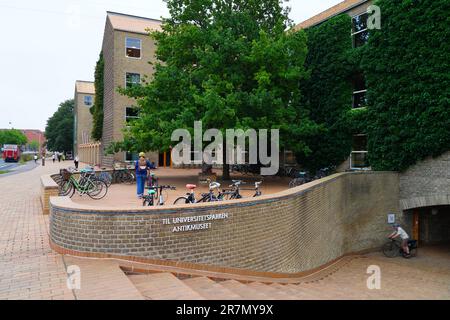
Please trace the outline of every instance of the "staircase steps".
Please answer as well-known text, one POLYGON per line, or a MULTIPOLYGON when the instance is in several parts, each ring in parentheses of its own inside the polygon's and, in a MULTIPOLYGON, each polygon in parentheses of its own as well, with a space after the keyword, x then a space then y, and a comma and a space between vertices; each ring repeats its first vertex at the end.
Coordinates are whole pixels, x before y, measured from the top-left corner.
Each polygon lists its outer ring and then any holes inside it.
POLYGON ((206 299, 211 300, 238 300, 242 299, 242 297, 218 283, 206 277, 197 277, 193 278, 189 278, 182 281, 194 291, 198 293, 206 299))
POLYGON ((274 300, 296 300, 296 297, 283 290, 283 288, 279 289, 272 286, 268 285, 258 282, 253 282, 247 285, 247 286, 252 288, 260 292, 262 292, 266 294, 274 300))
POLYGON ((151 300, 205 300, 200 294, 193 290, 181 280, 170 273, 153 273, 155 274, 137 275, 130 275, 129 278, 136 287, 146 299, 151 300))
POLYGON ((298 290, 296 285, 290 284, 292 285, 284 284, 274 283, 270 285, 270 286, 279 290, 286 293, 291 296, 295 299, 298 300, 307 300, 311 299, 310 295, 309 295, 305 293, 300 290, 298 290), (290 287, 295 286, 295 288, 290 287))
POLYGON ((223 282, 220 284, 224 287, 240 296, 242 299, 251 300, 271 300, 272 298, 271 296, 252 288, 245 284, 239 282, 235 280, 228 280, 223 282))

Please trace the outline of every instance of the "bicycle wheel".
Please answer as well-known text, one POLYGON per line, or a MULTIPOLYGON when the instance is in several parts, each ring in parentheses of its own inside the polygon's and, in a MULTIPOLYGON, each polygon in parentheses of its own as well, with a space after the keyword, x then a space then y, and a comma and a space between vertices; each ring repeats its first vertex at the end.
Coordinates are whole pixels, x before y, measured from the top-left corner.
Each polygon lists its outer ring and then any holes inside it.
POLYGON ((97 200, 101 199, 106 196, 108 189, 108 188, 105 182, 103 181, 97 180, 93 180, 95 181, 91 181, 91 182, 95 187, 91 189, 91 187, 88 191, 87 194, 93 199, 97 200))
POLYGON ((173 204, 175 205, 178 204, 185 204, 190 203, 187 197, 180 197, 176 199, 173 204))
POLYGON ((154 201, 153 198, 152 198, 148 196, 144 196, 143 205, 144 206, 153 206, 154 201))
POLYGON ((122 174, 122 183, 125 183, 130 184, 134 182, 134 176, 128 171, 124 171, 122 174))
POLYGON ((398 245, 393 241, 390 241, 383 245, 382 250, 383 254, 387 257, 391 258, 395 257, 399 255, 400 249, 398 245))
POLYGON ((102 172, 99 177, 100 179, 101 180, 105 182, 109 188, 112 183, 112 176, 107 172, 102 172))
POLYGON ((60 187, 59 190, 59 196, 67 196, 73 191, 72 189, 74 188, 72 183, 69 181, 64 181, 60 187))

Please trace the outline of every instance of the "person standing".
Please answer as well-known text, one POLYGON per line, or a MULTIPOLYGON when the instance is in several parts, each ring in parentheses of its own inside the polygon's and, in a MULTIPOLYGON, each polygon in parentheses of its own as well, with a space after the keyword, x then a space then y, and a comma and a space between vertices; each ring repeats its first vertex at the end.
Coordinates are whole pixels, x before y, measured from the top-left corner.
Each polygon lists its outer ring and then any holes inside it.
POLYGON ((56 156, 55 153, 53 153, 52 158, 53 163, 55 163, 56 156))
POLYGON ((36 153, 34 156, 34 161, 36 165, 37 163, 38 157, 36 153))
POLYGON ((139 155, 139 160, 135 160, 135 167, 137 187, 137 195, 140 200, 143 197, 144 193, 145 181, 146 183, 147 176, 151 166, 150 161, 145 158, 145 154, 146 153, 142 152, 139 155))
POLYGON ((79 161, 79 159, 78 154, 74 159, 75 168, 78 169, 79 161))
POLYGON ((61 162, 61 154, 59 151, 57 155, 58 161, 59 162, 61 162))

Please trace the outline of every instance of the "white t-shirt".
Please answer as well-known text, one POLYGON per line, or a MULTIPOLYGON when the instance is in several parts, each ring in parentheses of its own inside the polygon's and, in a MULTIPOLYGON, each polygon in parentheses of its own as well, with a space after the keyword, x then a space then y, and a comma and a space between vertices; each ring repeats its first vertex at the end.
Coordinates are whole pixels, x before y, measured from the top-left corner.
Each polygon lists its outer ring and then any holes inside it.
POLYGON ((397 233, 401 238, 403 240, 409 239, 409 235, 405 232, 405 230, 400 227, 399 226, 396 232, 397 232, 397 233))

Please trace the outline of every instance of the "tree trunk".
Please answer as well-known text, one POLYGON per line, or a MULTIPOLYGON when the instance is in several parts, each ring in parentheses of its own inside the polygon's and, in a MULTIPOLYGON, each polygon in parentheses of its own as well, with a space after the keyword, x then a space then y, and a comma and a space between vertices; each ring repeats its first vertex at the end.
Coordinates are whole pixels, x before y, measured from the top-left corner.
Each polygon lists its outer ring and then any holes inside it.
POLYGON ((223 175, 222 179, 225 180, 230 180, 230 166, 231 165, 227 164, 227 159, 226 148, 224 148, 223 151, 223 175))

